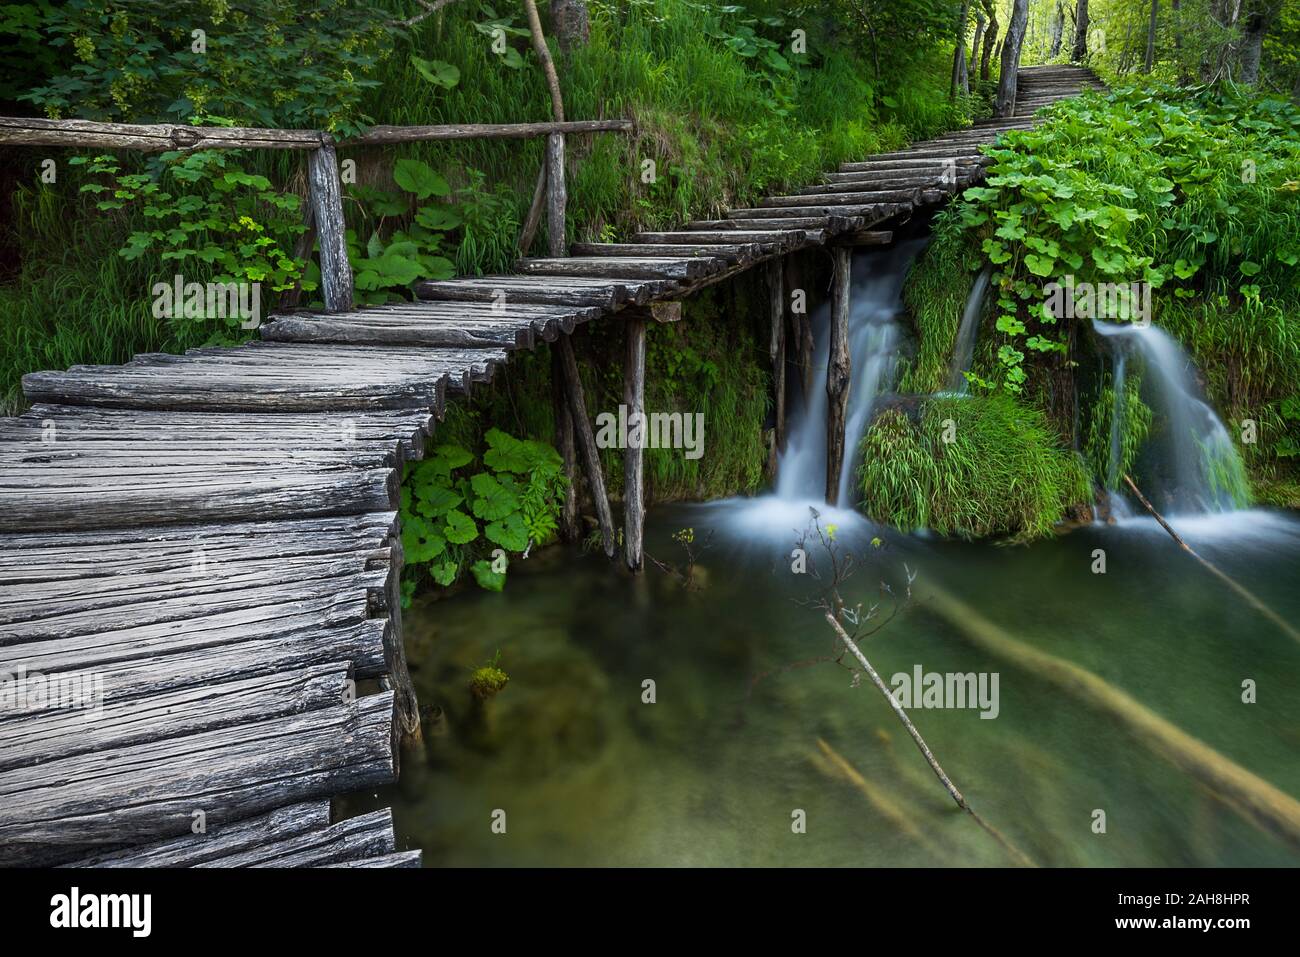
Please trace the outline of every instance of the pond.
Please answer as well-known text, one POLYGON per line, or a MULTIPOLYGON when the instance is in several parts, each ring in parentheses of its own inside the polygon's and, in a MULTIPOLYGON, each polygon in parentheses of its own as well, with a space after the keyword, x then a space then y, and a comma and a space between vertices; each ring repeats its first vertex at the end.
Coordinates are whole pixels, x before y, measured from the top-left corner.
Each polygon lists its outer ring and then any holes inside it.
MULTIPOLYGON (((408 654, 422 705, 441 709, 423 752, 406 755, 399 784, 353 803, 394 809, 399 845, 422 849, 429 866, 702 865, 933 866, 1010 865, 1013 857, 951 802, 880 692, 834 662, 808 662, 835 653, 834 636, 813 606, 819 583, 792 571, 791 550, 809 518, 806 506, 758 498, 654 510, 647 531, 647 551, 662 563, 684 567, 685 552, 672 533, 692 527, 697 557, 692 588, 654 566, 638 577, 579 549, 551 548, 513 565, 506 590, 418 603, 405 614, 408 654), (498 653, 510 684, 482 708, 473 703, 469 672, 498 653)), ((1131 519, 1118 526, 1090 526, 1025 548, 956 543, 878 530, 850 514, 826 514, 840 548, 862 559, 842 591, 849 603, 880 604, 862 648, 886 682, 901 672, 998 674, 996 709, 911 707, 909 714, 944 768, 977 811, 1033 862, 1047 866, 1295 865, 1300 854, 1281 829, 1248 817, 1239 802, 1152 743, 1125 716, 972 641, 969 631, 941 613, 937 596, 956 598, 1011 640, 1084 668, 1238 767, 1253 782, 1278 789, 1288 802, 1300 793, 1300 646, 1175 546, 1153 522, 1131 519), (914 575, 911 601, 882 598, 882 579, 904 600, 908 573, 914 575), (1254 704, 1242 701, 1247 681, 1257 688, 1254 704)), ((1175 522, 1190 543, 1289 622, 1300 618, 1300 522, 1281 514, 1253 510, 1175 522)))

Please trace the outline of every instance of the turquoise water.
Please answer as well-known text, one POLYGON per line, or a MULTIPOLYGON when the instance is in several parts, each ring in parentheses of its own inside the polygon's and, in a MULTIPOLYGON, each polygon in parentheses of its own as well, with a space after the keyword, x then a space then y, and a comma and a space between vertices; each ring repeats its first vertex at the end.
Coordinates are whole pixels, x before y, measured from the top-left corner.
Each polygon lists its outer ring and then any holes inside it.
MULTIPOLYGON (((648 552, 665 563, 684 561, 672 531, 694 527, 699 555, 692 590, 655 568, 633 578, 598 556, 552 548, 514 566, 505 593, 468 592, 444 601, 419 603, 405 614, 408 650, 422 705, 441 709, 422 753, 406 755, 399 784, 353 804, 394 807, 399 843, 424 849, 426 865, 999 865, 1012 863, 1006 851, 952 804, 878 691, 833 662, 800 664, 835 652, 832 635, 816 610, 800 601, 816 594, 816 583, 789 570, 799 514, 734 502, 655 511, 648 532, 648 552), (468 672, 498 652, 510 685, 484 708, 473 705, 468 672), (869 793, 846 777, 826 748, 859 774, 869 793), (643 703, 645 680, 654 681, 656 703, 643 703), (505 834, 492 830, 497 811, 504 811, 505 834), (798 810, 807 822, 803 834, 791 829, 798 810)), ((977 810, 1033 861, 1045 866, 1296 865, 1300 851, 1281 834, 1248 821, 1238 809, 1131 733, 1117 716, 1086 704, 1064 689, 983 651, 927 603, 935 587, 958 597, 1017 641, 1084 667, 1290 798, 1300 795, 1300 645, 1255 613, 1148 522, 1077 530, 1059 539, 1020 548, 943 543, 879 532, 843 516, 836 540, 863 557, 843 594, 889 613, 881 579, 902 593, 908 569, 916 574, 912 598, 862 648, 883 677, 911 671, 999 673, 999 715, 988 721, 972 709, 911 709, 912 718, 945 769, 977 810), (1242 681, 1257 683, 1258 702, 1242 703, 1242 681), (1106 551, 1106 574, 1093 574, 1096 548, 1106 551), (1106 833, 1094 833, 1094 811, 1106 812, 1106 833)), ((1254 511, 1181 524, 1189 541, 1291 622, 1300 618, 1300 522, 1254 511)))

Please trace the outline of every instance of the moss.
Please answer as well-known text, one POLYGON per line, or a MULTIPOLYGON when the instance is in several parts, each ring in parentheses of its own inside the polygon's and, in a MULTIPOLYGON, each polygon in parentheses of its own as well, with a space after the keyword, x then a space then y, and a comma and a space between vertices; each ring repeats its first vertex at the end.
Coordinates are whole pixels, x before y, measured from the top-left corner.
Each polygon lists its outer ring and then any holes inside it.
POLYGON ((1009 396, 1000 394, 988 397, 936 397, 918 401, 913 408, 891 407, 880 413, 862 441, 859 477, 863 511, 874 520, 909 530, 927 528, 943 535, 969 539, 1004 538, 1022 542, 1049 534, 1071 506, 1089 499, 1089 479, 1080 457, 1063 448, 1042 412, 1022 406, 1009 396))
POLYGON ((476 700, 483 702, 489 700, 505 688, 510 679, 508 675, 498 667, 500 655, 499 650, 490 661, 472 671, 469 681, 469 687, 476 700))

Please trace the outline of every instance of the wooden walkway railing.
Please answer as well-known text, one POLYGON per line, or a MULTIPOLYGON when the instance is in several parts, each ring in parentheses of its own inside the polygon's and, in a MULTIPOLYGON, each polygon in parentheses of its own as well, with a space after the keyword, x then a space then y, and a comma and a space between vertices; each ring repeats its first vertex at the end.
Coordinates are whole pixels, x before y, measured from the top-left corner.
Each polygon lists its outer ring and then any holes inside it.
MULTIPOLYGON (((843 167, 821 184, 669 232, 642 232, 619 244, 580 244, 572 256, 521 260, 518 274, 418 283, 418 302, 342 312, 276 316, 249 345, 138 357, 126 365, 31 373, 23 379, 32 410, 0 424, 0 704, 0 863, 72 862, 106 865, 408 865, 419 855, 397 853, 388 812, 330 824, 329 796, 395 779, 399 738, 418 734, 418 715, 403 650, 398 589, 402 552, 395 517, 402 464, 420 457, 448 395, 465 396, 519 350, 543 341, 565 345, 578 324, 616 314, 628 338, 625 399, 632 408, 643 404, 645 324, 680 319, 680 299, 762 264, 772 285, 772 343, 780 444, 785 367, 811 363, 807 316, 787 315, 783 265, 794 251, 830 246, 838 274, 831 316, 842 331, 847 321, 849 247, 889 241, 890 227, 980 178, 989 160, 980 151, 1002 132, 1035 123, 1021 114, 843 167), (76 707, 79 690, 96 710, 76 707)), ((565 395, 610 556, 616 536, 581 386, 565 395)), ((1026 112, 1096 83, 1084 70, 1023 70, 1020 88, 1026 112)), ((625 522, 626 563, 638 568, 643 496, 638 455, 628 455, 625 522)))

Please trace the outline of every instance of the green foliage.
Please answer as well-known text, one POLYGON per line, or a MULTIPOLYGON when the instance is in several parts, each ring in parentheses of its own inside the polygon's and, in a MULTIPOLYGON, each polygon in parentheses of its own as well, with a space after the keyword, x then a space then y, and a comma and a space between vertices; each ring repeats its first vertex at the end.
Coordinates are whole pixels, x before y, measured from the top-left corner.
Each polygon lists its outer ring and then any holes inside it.
MULTIPOLYGON (((1300 177, 1300 112, 1282 101, 1245 97, 1219 88, 1188 91, 1163 88, 1154 91, 1131 89, 1084 97, 1054 106, 1050 121, 1035 130, 1009 134, 1003 148, 990 151, 996 160, 985 185, 966 190, 960 209, 961 224, 996 271, 1003 389, 1020 392, 1026 381, 1025 354, 1063 352, 1068 331, 1047 307, 1046 280, 1123 284, 1144 283, 1177 299, 1214 302, 1218 309, 1251 311, 1274 300, 1293 299, 1300 288, 1300 212, 1295 201, 1296 180, 1300 177)), ((1115 320, 1133 317, 1123 307, 1115 320)))
MULTIPOLYGON (((240 164, 241 151, 202 150, 191 153, 164 152, 142 172, 125 172, 114 155, 70 158, 71 166, 84 166, 91 177, 80 186, 80 191, 93 197, 100 212, 121 212, 133 207, 145 226, 131 232, 117 254, 129 260, 146 258, 185 275, 188 281, 204 278, 218 282, 260 284, 264 293, 282 291, 300 282, 305 290, 315 289, 316 283, 304 278, 305 264, 292 258, 284 248, 303 228, 297 195, 277 192, 266 177, 246 172, 240 164)), ((233 328, 203 329, 211 342, 237 335, 233 328)), ((239 323, 236 317, 225 317, 231 328, 239 323)), ((202 323, 212 317, 190 317, 202 323)))
POLYGON ((469 687, 475 698, 480 701, 485 701, 490 699, 505 688, 509 681, 509 676, 499 667, 500 659, 499 649, 490 661, 472 671, 469 680, 469 687))
POLYGON ((859 475, 863 511, 874 520, 909 530, 928 528, 942 535, 974 539, 1001 537, 1021 542, 1049 534, 1071 505, 1089 500, 1090 483, 1079 457, 1063 448, 1042 412, 1024 407, 1014 397, 1002 393, 984 397, 926 399, 915 418, 897 408, 886 408, 872 424, 861 444, 862 464, 859 475))
POLYGON ((363 92, 377 82, 369 77, 387 49, 390 32, 384 11, 356 0, 309 0, 305 3, 277 4, 254 0, 139 0, 129 4, 114 0, 68 0, 41 10, 39 26, 52 48, 62 53, 64 70, 24 96, 48 116, 133 121, 183 121, 214 115, 236 118, 242 126, 305 127, 352 133, 367 119, 359 110, 363 92))
MULTIPOLYGON (((1132 472, 1138 455, 1152 429, 1153 411, 1141 398, 1142 375, 1139 370, 1130 367, 1125 376, 1123 408, 1119 411, 1120 419, 1119 455, 1114 475, 1114 487, 1118 487, 1123 475, 1132 472)), ((1112 487, 1112 431, 1115 413, 1115 395, 1112 377, 1108 372, 1103 378, 1089 416, 1083 446, 1090 473, 1099 487, 1112 487)))
POLYGON ((558 452, 543 442, 517 439, 493 427, 484 434, 485 449, 480 457, 455 443, 441 444, 408 469, 401 493, 402 540, 407 568, 416 576, 422 572, 442 587, 452 585, 468 569, 481 587, 498 592, 504 585, 507 560, 495 552, 519 555, 553 540, 567 484, 558 452))

